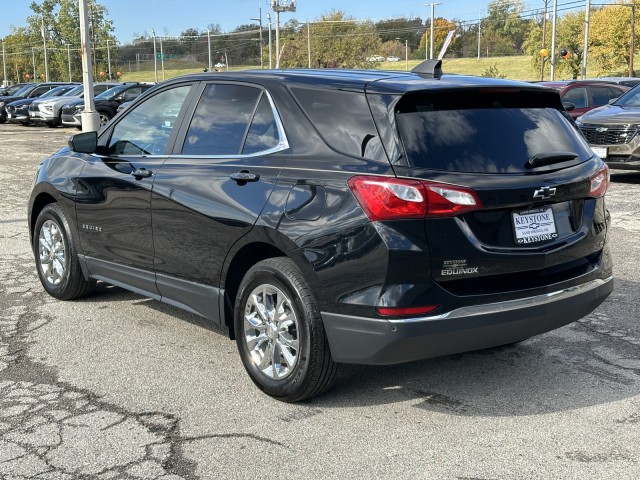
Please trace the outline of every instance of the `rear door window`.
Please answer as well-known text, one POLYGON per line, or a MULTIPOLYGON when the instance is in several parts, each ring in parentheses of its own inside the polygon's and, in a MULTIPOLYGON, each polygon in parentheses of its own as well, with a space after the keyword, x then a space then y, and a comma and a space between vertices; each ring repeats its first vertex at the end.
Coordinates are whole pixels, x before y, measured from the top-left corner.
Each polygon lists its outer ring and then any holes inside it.
POLYGON ((546 107, 549 103, 542 100, 542 95, 530 91, 518 93, 483 91, 422 92, 406 94, 398 102, 395 108, 395 115, 408 166, 412 167, 459 172, 496 173, 515 173, 527 171, 527 162, 537 154, 550 154, 558 152, 575 152, 578 162, 589 159, 593 154, 584 140, 558 109, 546 107))
POLYGON ((588 106, 587 89, 583 87, 579 87, 568 90, 567 93, 562 97, 562 101, 571 103, 577 108, 583 108, 588 106))
POLYGON ((280 141, 276 122, 268 96, 260 88, 244 85, 220 84, 209 84, 205 88, 196 108, 185 138, 181 153, 184 155, 231 156, 252 154, 268 150, 277 146, 280 141))

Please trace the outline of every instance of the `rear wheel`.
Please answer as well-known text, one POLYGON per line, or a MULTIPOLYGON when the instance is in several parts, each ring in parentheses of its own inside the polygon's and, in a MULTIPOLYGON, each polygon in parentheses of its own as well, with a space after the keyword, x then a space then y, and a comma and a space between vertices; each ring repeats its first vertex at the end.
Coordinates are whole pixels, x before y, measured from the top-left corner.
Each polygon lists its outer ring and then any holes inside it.
POLYGON ((324 392, 332 385, 338 369, 332 359, 317 305, 308 285, 293 262, 287 258, 275 258, 260 262, 250 269, 241 282, 235 305, 235 328, 237 345, 245 368, 255 384, 267 394, 282 401, 293 402, 304 400, 324 392))
POLYGON ((39 278, 46 291, 54 297, 64 300, 68 300, 83 297, 90 293, 95 285, 95 281, 85 279, 82 273, 77 253, 74 239, 71 235, 69 225, 63 210, 58 204, 53 203, 44 207, 37 218, 33 238, 33 246, 39 278))

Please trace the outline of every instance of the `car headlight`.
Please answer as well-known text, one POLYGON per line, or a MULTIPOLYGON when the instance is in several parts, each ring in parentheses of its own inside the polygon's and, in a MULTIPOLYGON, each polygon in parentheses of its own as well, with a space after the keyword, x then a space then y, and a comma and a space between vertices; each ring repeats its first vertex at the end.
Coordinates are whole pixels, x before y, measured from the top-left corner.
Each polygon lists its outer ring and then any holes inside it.
POLYGON ((42 105, 42 110, 49 112, 52 112, 53 108, 53 106, 51 105, 42 105))
POLYGON ((0 102, 0 107, 4 107, 5 106, 5 102, 0 102))

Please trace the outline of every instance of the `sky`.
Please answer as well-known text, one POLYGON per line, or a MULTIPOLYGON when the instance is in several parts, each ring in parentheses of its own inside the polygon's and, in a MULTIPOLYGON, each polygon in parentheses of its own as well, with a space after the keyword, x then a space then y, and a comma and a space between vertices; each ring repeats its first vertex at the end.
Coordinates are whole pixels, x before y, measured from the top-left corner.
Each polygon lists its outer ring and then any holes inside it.
MULTIPOLYGON (((266 28, 266 12, 271 12, 268 0, 98 0, 108 11, 108 16, 114 23, 116 36, 121 43, 129 43, 136 34, 150 33, 153 27, 158 35, 176 36, 188 28, 204 30, 211 24, 219 24, 223 31, 229 31, 242 24, 258 23, 250 19, 259 17, 259 8, 262 8, 263 24, 266 28)), ((315 19, 333 10, 341 10, 353 18, 377 20, 396 17, 421 18, 430 18, 430 0, 296 0, 297 8, 295 13, 281 13, 281 24, 293 18, 301 22, 315 19)), ((485 12, 489 0, 442 0, 435 7, 435 16, 451 19, 465 20, 478 19, 481 12, 485 12)), ((33 0, 0 0, 0 38, 9 34, 12 26, 26 26, 26 17, 33 13, 29 7, 33 0)), ((529 0, 526 4, 531 4, 533 8, 542 8, 543 0, 529 0)))

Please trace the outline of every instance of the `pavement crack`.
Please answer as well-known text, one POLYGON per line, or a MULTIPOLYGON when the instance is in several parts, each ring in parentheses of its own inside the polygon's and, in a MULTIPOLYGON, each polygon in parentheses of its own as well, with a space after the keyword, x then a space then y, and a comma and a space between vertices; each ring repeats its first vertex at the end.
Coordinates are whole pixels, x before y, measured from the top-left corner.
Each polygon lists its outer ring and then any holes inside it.
POLYGON ((197 436, 184 437, 178 441, 183 442, 189 442, 209 439, 226 438, 246 438, 286 448, 290 447, 280 442, 253 434, 235 433, 229 433, 227 434, 210 434, 197 436))

